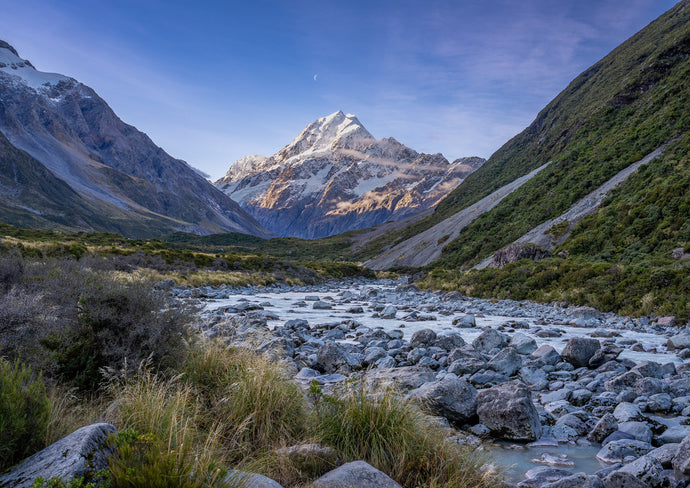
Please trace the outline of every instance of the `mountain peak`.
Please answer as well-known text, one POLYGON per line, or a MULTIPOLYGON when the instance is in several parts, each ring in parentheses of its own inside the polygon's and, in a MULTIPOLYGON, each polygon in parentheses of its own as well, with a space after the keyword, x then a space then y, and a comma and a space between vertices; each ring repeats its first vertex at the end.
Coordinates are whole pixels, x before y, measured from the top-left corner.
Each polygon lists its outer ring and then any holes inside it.
POLYGON ((19 78, 20 82, 36 90, 47 88, 57 84, 62 81, 69 81, 71 78, 55 73, 47 73, 38 71, 29 61, 21 58, 15 48, 5 41, 0 40, 0 73, 4 73, 19 78))

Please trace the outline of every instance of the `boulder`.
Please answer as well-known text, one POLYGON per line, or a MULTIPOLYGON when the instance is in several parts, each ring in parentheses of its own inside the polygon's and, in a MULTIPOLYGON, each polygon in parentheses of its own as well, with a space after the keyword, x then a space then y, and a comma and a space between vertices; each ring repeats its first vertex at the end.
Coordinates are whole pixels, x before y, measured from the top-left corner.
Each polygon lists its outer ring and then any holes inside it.
POLYGON ((592 475, 588 475, 584 473, 576 473, 576 474, 559 479, 559 480, 541 485, 541 488, 604 488, 603 482, 598 476, 592 475))
POLYGON ((107 459, 111 452, 108 442, 108 436, 116 433, 116 429, 113 425, 105 423, 99 423, 83 427, 66 437, 49 446, 20 463, 7 472, 0 475, 0 488, 23 488, 32 486, 35 479, 41 477, 47 480, 54 477, 67 482, 76 477, 83 478, 90 474, 109 467, 107 459))
POLYGON ((650 488, 650 486, 640 480, 630 473, 618 471, 611 472, 602 480, 604 488, 650 488))
POLYGON ((478 353, 471 345, 468 345, 452 350, 448 356, 448 371, 460 376, 464 374, 473 374, 486 367, 486 361, 479 352, 478 353))
POLYGON ((513 334, 509 344, 511 346, 520 354, 527 355, 532 353, 537 350, 536 340, 532 337, 526 334, 518 332, 518 333, 513 334))
POLYGON ((627 422, 632 421, 642 421, 646 419, 642 414, 638 406, 634 404, 626 402, 621 402, 614 410, 613 415, 619 423, 627 422))
POLYGON ((341 369, 349 372, 353 367, 357 367, 359 363, 342 345, 334 342, 329 342, 319 347, 316 353, 316 361, 315 365, 317 369, 326 373, 334 373, 341 369))
POLYGON ((498 353, 487 363, 487 367, 492 370, 502 373, 508 376, 514 375, 520 368, 522 364, 522 359, 514 347, 507 347, 498 353))
POLYGON ((576 367, 584 367, 588 366, 590 360, 601 346, 599 340, 593 338, 579 337, 574 337, 569 339, 561 353, 561 357, 566 361, 576 367))
POLYGON ((509 336, 505 334, 501 333, 494 329, 487 328, 471 343, 474 349, 481 352, 488 353, 494 349, 503 348, 508 344, 509 336))
POLYGON ((595 457, 603 462, 610 463, 624 462, 634 458, 636 459, 646 454, 652 450, 653 446, 649 443, 632 439, 623 439, 612 441, 603 446, 595 457))
POLYGON ((383 310, 379 316, 383 319, 395 319, 397 312, 398 311, 396 307, 392 305, 387 305, 383 310))
POLYGON ((279 483, 263 475, 235 470, 229 470, 227 475, 224 481, 230 486, 241 486, 244 488, 284 488, 279 483))
POLYGON ((422 329, 414 332, 410 340, 410 345, 414 348, 425 347, 431 344, 437 337, 436 332, 432 330, 427 328, 428 329, 422 329))
POLYGON ((523 441, 527 442, 536 440, 541 434, 541 425, 538 412, 533 404, 530 391, 526 385, 519 380, 515 380, 480 391, 477 395, 477 411, 480 422, 488 427, 494 436, 510 440, 523 441))
POLYGON ((690 480, 690 436, 684 438, 678 447, 677 451, 672 463, 676 479, 681 480, 690 480))
POLYGON ((658 460, 648 455, 645 455, 625 465, 617 471, 629 473, 652 488, 661 488, 662 484, 662 479, 663 467, 658 460))
POLYGON ((368 389, 376 391, 384 390, 390 388, 396 389, 402 391, 408 391, 418 388, 424 384, 435 380, 436 374, 429 368, 421 366, 408 366, 391 369, 373 370, 368 372, 364 378, 364 383, 368 389))
POLYGON ((610 361, 617 359, 620 354, 624 349, 621 347, 609 344, 607 344, 602 347, 596 351, 589 361, 589 368, 597 368, 602 365, 610 361))
POLYGON ((531 355, 532 358, 541 360, 545 364, 550 365, 554 365, 559 363, 562 361, 562 357, 558 353, 552 346, 545 344, 535 350, 531 355))
POLYGON ((310 485, 314 488, 338 488, 347 487, 370 488, 401 488, 399 484, 382 472, 363 461, 354 461, 343 465, 327 473, 316 480, 310 485))
POLYGON ((588 434, 587 439, 593 442, 600 443, 611 434, 617 430, 618 424, 615 417, 610 413, 606 413, 597 423, 590 433, 588 434))
POLYGON ((462 328, 472 328, 476 327, 476 321, 474 315, 467 315, 460 317, 453 320, 452 324, 457 327, 462 328))
POLYGON ((452 351, 453 349, 465 346, 466 344, 461 334, 454 332, 445 332, 447 333, 438 334, 432 345, 436 347, 439 347, 447 351, 452 351))
POLYGON ((475 418, 477 413, 477 390, 466 380, 450 376, 435 382, 426 384, 410 393, 410 397, 424 405, 435 414, 443 417, 457 424, 463 424, 475 418))

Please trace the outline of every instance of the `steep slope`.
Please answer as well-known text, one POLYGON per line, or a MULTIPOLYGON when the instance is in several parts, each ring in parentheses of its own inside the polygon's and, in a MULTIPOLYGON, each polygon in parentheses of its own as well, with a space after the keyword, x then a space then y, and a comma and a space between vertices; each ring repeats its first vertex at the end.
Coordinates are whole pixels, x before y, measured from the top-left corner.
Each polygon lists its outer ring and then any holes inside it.
MULTIPOLYGON (((396 244, 429 228, 548 161, 554 163, 506 198, 491 211, 478 218, 444 248, 443 256, 434 267, 469 267, 517 239, 534 227, 565 212, 576 202, 628 166, 690 129, 690 113, 687 108, 690 97, 690 13, 689 2, 684 0, 578 77, 544 109, 527 129, 509 141, 436 207, 434 215, 396 234, 385 236, 369 244, 365 252, 371 257, 379 253, 382 248, 396 244)), ((682 239, 673 245, 682 245, 682 239)))
POLYGON ((400 220, 432 207, 485 161, 480 158, 464 158, 450 163, 441 155, 420 154, 391 138, 376 140, 354 116, 338 111, 309 125, 287 146, 270 158, 256 155, 244 157, 233 164, 226 175, 214 184, 235 200, 264 226, 279 236, 317 238, 368 227, 391 220, 400 220))
MULTIPOLYGON (((99 215, 100 225, 96 227, 93 218, 81 219, 87 215, 75 215, 75 226, 90 229, 121 231, 133 236, 148 236, 178 230, 200 233, 231 231, 267 235, 266 231, 234 202, 216 189, 184 162, 171 157, 155 144, 143 133, 121 121, 110 108, 92 89, 66 76, 38 71, 27 61, 20 58, 16 50, 6 42, 0 41, 0 130, 12 146, 25 152, 89 203, 84 207, 99 215)), ((33 211, 53 214, 61 212, 53 198, 47 198, 33 211)), ((21 207, 22 202, 5 194, 5 202, 21 207)), ((31 190, 35 195, 41 188, 34 186, 31 190)))

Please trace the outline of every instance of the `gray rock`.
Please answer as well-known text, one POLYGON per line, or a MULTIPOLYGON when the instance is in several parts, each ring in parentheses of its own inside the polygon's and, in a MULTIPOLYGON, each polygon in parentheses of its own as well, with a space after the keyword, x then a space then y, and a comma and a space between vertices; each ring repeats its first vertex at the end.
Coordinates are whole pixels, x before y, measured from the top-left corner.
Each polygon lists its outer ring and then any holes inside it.
POLYGON ((431 344, 437 337, 436 332, 430 329, 422 329, 413 333, 412 337, 410 339, 410 345, 414 348, 425 347, 431 344))
POLYGON ((331 304, 323 301, 315 301, 312 306, 313 309, 318 310, 329 310, 333 308, 331 304))
POLYGON ((614 471, 606 476, 602 481, 604 488, 650 488, 650 486, 640 480, 630 473, 618 471, 614 471))
POLYGON ((620 355, 624 348, 613 345, 607 344, 601 348, 596 351, 589 361, 589 368, 596 368, 606 363, 607 362, 615 360, 620 355))
POLYGON ((387 305, 383 310, 380 315, 381 318, 386 319, 395 319, 397 312, 398 311, 396 307, 392 305, 387 305))
POLYGON ((640 363, 631 369, 631 371, 637 371, 645 377, 659 378, 663 378, 664 374, 664 370, 662 366, 655 362, 649 361, 645 361, 640 363))
POLYGON ((673 405, 671 396, 667 393, 658 393, 660 394, 651 395, 648 400, 646 407, 646 411, 654 413, 668 413, 672 409, 673 405))
POLYGON ((520 354, 527 355, 532 353, 537 350, 536 340, 526 334, 518 332, 514 334, 510 340, 509 345, 515 348, 516 351, 520 354))
POLYGON ((587 439, 593 442, 601 443, 603 440, 618 429, 618 424, 612 413, 606 413, 597 423, 590 433, 588 434, 587 439))
POLYGON ((686 331, 680 333, 669 338, 667 342, 667 347, 674 349, 684 349, 690 347, 690 333, 686 331))
POLYGON ((327 473, 316 480, 310 485, 316 488, 342 488, 346 487, 369 488, 401 488, 399 484, 382 472, 363 461, 355 461, 343 465, 327 473))
POLYGON ((584 473, 576 473, 576 474, 565 477, 559 480, 541 485, 541 488, 604 488, 603 482, 598 476, 592 475, 588 475, 584 473))
POLYGON ((316 461, 326 462, 332 464, 337 463, 337 452, 332 448, 327 446, 323 446, 317 443, 311 443, 307 444, 301 444, 278 449, 274 452, 279 455, 290 459, 295 466, 302 467, 312 464, 316 461))
POLYGON ((669 391, 668 385, 661 379, 650 377, 643 377, 635 381, 632 389, 637 396, 649 396, 661 393, 665 393, 669 391))
POLYGON ((430 369, 426 367, 416 366, 408 366, 385 370, 374 370, 367 372, 363 380, 368 389, 375 391, 385 390, 391 388, 405 392, 411 390, 418 388, 424 384, 435 380, 436 374, 430 369))
POLYGON ((652 488, 661 488, 662 484, 662 479, 663 467, 660 462, 656 459, 647 455, 645 455, 625 465, 617 471, 629 473, 631 474, 644 483, 648 484, 652 488))
POLYGON ((541 436, 541 424, 539 420, 539 415, 532 401, 530 392, 526 385, 518 380, 514 380, 480 391, 477 395, 477 411, 480 422, 490 428, 494 436, 510 440, 523 441, 533 441, 541 436))
POLYGON ((506 347, 506 348, 497 353, 487 364, 488 368, 504 374, 508 376, 512 376, 518 371, 522 364, 522 359, 514 347, 506 347))
POLYGON ((475 418, 477 414, 477 390, 466 380, 455 377, 446 377, 439 381, 423 385, 410 393, 410 397, 424 405, 436 415, 440 415, 457 424, 463 424, 475 418))
POLYGON ((230 486, 241 486, 244 488, 284 488, 279 483, 265 476, 259 474, 251 473, 235 470, 229 470, 225 480, 230 486))
POLYGON ((83 427, 66 437, 49 446, 20 463, 7 472, 0 475, 0 488, 22 488, 31 486, 36 478, 41 477, 47 480, 54 477, 59 478, 66 482, 76 477, 83 477, 108 467, 107 459, 111 452, 107 441, 109 435, 116 433, 116 429, 113 425, 105 423, 99 423, 83 427))
POLYGON ((672 469, 672 463, 678 452, 680 447, 680 443, 669 443, 671 444, 666 444, 651 451, 646 455, 658 460, 661 464, 663 468, 668 469, 672 469))
POLYGON ((634 421, 629 421, 627 422, 619 422, 618 427, 619 431, 629 434, 635 439, 649 443, 651 443, 652 439, 652 432, 648 425, 644 422, 634 421))
POLYGON ((646 419, 642 414, 638 406, 634 404, 626 402, 618 404, 614 410, 613 414, 617 421, 620 423, 632 421, 642 421, 646 419))
POLYGON ((674 443, 678 443, 682 442, 685 438, 690 436, 690 425, 676 425, 670 427, 658 436, 658 441, 663 444, 674 443))
POLYGON ((340 343, 329 342, 319 347, 316 353, 316 362, 315 367, 320 370, 326 373, 334 373, 341 370, 348 372, 354 367, 358 366, 358 362, 340 343))
POLYGON ((608 463, 625 462, 629 457, 638 458, 650 452, 653 448, 652 444, 632 439, 624 439, 610 442, 603 446, 597 454, 596 457, 602 461, 608 463))
POLYGON ((475 316, 470 314, 465 316, 454 319, 452 323, 455 326, 461 328, 472 328, 476 327, 476 323, 475 316))
POLYGON ((455 332, 445 332, 447 333, 438 334, 436 338, 433 342, 433 346, 439 347, 447 351, 452 351, 453 349, 462 347, 466 345, 466 343, 460 334, 455 332))
POLYGON ((690 480, 690 436, 684 438, 678 447, 677 453, 672 462, 675 476, 679 480, 690 480))
POLYGON ((561 354, 562 358, 576 367, 584 367, 588 366, 590 360, 601 346, 599 340, 591 338, 581 337, 574 337, 569 339, 561 354))
POLYGON ((472 343, 473 348, 478 351, 488 353, 495 349, 504 347, 508 344, 509 336, 505 334, 501 333, 494 329, 486 328, 472 343))
POLYGON ((448 362, 449 364, 448 371, 460 376, 464 374, 473 374, 486 367, 486 360, 471 346, 467 345, 460 348, 453 349, 448 356, 448 362))
POLYGON ((557 364, 562 361, 562 357, 558 353, 552 346, 546 344, 541 346, 531 354, 531 358, 539 359, 548 365, 553 365, 557 364))

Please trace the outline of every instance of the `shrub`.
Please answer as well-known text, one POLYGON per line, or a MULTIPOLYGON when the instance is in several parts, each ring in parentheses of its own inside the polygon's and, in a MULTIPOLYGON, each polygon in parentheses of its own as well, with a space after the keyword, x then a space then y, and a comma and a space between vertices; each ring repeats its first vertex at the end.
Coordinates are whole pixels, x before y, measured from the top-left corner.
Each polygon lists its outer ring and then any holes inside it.
POLYGON ((0 359, 0 472, 43 447, 49 415, 50 406, 46 394, 45 386, 40 376, 35 377, 32 373, 30 368, 16 361, 12 363, 0 359))
POLYGON ((501 486, 496 474, 480 470, 483 459, 465 448, 445 440, 449 433, 437 426, 415 406, 388 392, 370 397, 360 385, 354 385, 340 398, 326 397, 317 405, 317 435, 322 442, 333 447, 347 460, 364 460, 386 473, 405 487, 427 486, 470 487, 475 488, 501 486))
POLYGON ((151 365, 159 369, 174 367, 182 362, 192 309, 186 305, 175 304, 162 293, 153 289, 150 283, 140 282, 122 284, 112 279, 93 277, 91 282, 83 286, 78 301, 77 314, 60 329, 43 341, 44 345, 53 352, 59 376, 84 391, 93 391, 102 380, 102 368, 121 370, 125 374, 132 374, 142 361, 148 360, 151 365))

